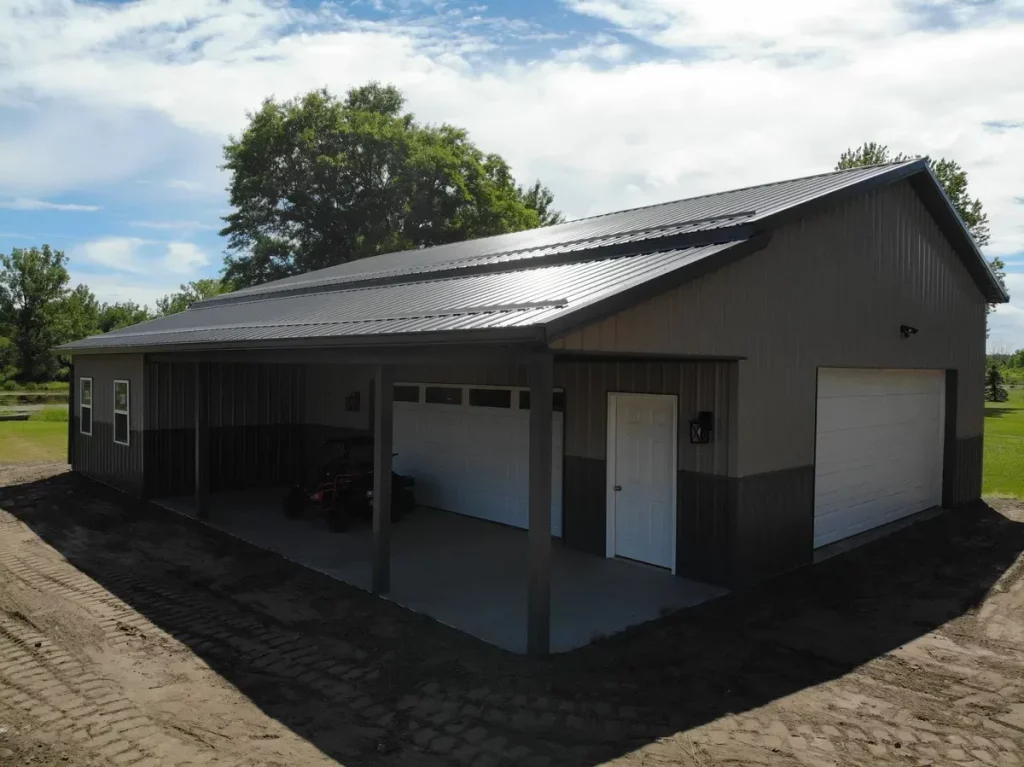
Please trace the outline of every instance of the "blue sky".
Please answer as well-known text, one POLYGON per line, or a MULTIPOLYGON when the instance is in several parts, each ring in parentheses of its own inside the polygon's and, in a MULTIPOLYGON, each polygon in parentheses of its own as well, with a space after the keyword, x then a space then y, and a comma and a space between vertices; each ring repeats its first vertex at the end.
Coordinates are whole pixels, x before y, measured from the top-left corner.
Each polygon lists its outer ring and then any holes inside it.
POLYGON ((424 120, 462 124, 485 150, 503 153, 523 182, 540 178, 554 190, 559 208, 574 217, 827 170, 844 148, 876 139, 899 151, 953 157, 964 165, 991 218, 992 241, 987 251, 1006 260, 1014 301, 993 315, 990 347, 1024 348, 1024 80, 1019 75, 1020 40, 1024 38, 1024 0, 775 0, 547 0, 453 2, 440 0, 365 0, 343 3, 271 0, 135 0, 131 2, 76 2, 72 0, 8 0, 0 5, 0 250, 46 242, 69 253, 73 281, 87 283, 101 299, 151 302, 184 281, 218 273, 223 257, 219 218, 228 210, 219 153, 226 137, 244 127, 245 113, 270 94, 285 98, 322 85, 339 92, 372 79, 396 83, 408 94, 409 108, 424 120))

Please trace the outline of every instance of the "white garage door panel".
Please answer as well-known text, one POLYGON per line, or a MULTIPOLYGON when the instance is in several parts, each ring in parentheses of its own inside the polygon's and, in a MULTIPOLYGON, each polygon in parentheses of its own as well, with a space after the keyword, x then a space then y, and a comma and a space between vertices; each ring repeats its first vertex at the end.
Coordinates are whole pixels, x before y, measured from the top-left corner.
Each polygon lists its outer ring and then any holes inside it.
POLYGON ((944 429, 944 372, 933 371, 823 369, 819 372, 816 447, 814 545, 820 546, 863 532, 941 503, 942 466, 944 429))
MULTIPOLYGON (((528 527, 529 503, 529 411, 516 408, 518 398, 513 391, 512 409, 404 402, 394 402, 394 429, 395 471, 415 478, 417 500, 422 504, 522 528, 528 527)), ((552 533, 560 537, 562 529, 562 413, 556 412, 553 419, 552 460, 552 533)))

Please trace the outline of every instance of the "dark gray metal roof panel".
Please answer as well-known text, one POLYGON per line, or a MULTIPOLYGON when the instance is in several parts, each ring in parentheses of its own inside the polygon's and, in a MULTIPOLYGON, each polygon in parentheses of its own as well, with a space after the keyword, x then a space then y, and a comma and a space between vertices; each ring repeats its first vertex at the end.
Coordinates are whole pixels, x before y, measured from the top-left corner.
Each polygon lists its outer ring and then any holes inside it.
POLYGON ((641 255, 596 260, 393 285, 273 297, 258 301, 200 304, 187 311, 65 345, 61 349, 71 351, 142 348, 184 344, 213 343, 229 345, 258 341, 412 334, 542 326, 591 305, 698 262, 739 243, 735 242, 641 255))
POLYGON ((619 242, 641 242, 684 232, 706 231, 755 222, 814 199, 921 162, 914 161, 898 165, 885 165, 841 171, 750 187, 586 218, 551 226, 427 248, 397 252, 350 262, 246 289, 210 300, 214 302, 240 300, 298 288, 312 288, 382 277, 422 274, 458 267, 471 267, 481 263, 539 257, 575 250, 581 251, 619 242))

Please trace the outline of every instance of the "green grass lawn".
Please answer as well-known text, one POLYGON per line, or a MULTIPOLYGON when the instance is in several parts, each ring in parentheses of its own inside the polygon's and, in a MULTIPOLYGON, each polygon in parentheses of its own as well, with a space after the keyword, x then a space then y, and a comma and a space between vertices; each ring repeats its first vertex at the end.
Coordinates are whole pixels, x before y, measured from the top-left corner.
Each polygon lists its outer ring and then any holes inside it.
POLYGON ((29 420, 31 421, 10 421, 0 422, 0 464, 31 462, 55 462, 66 461, 68 428, 67 421, 29 420))
POLYGON ((984 467, 983 492, 987 495, 1000 495, 1024 498, 1024 389, 1009 390, 1010 398, 1007 403, 986 403, 984 467))

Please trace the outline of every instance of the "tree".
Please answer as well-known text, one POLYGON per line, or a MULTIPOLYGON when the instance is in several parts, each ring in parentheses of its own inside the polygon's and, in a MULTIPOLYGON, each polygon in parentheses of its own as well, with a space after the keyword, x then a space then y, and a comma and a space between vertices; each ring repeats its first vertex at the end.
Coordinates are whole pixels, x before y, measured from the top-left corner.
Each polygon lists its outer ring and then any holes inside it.
POLYGON ((560 212, 553 209, 553 193, 538 180, 529 188, 518 187, 520 197, 527 206, 537 211, 541 226, 547 226, 564 222, 564 217, 560 212))
POLYGON ((424 125, 404 111, 405 99, 395 86, 372 83, 349 91, 344 101, 321 89, 287 101, 267 99, 256 113, 250 113, 247 128, 224 147, 225 169, 231 172, 230 201, 235 210, 227 216, 221 234, 229 239, 224 275, 240 288, 381 253, 428 246, 536 227, 561 220, 549 190, 538 182, 526 189, 517 185, 506 162, 496 154, 485 154, 470 141, 465 130, 449 125, 424 125))
MULTIPOLYGON (((186 310, 195 302, 233 291, 235 287, 231 281, 225 279, 207 278, 180 285, 178 292, 167 295, 156 300, 157 314, 163 316, 178 313, 186 310)), ((148 315, 145 319, 149 319, 148 315)))
MULTIPOLYGON (((968 174, 957 162, 943 158, 936 160, 929 158, 929 166, 967 227, 978 246, 983 247, 989 243, 990 237, 988 219, 980 199, 971 197, 968 192, 968 174)), ((897 154, 891 156, 888 146, 872 142, 868 142, 855 149, 848 149, 842 153, 836 166, 838 170, 904 161, 915 159, 918 155, 897 154)), ((993 258, 989 263, 999 283, 1005 289, 1005 264, 998 258, 993 258)))
POLYGON ((105 333, 152 319, 152 315, 149 309, 132 301, 109 304, 104 303, 99 311, 98 320, 99 332, 105 333))
POLYGON ((57 360, 50 350, 62 340, 62 324, 60 313, 68 296, 67 284, 69 280, 64 253, 45 246, 26 249, 14 248, 9 255, 0 255, 0 322, 16 349, 17 367, 23 381, 51 381, 57 374, 57 360))
POLYGON ((985 396, 987 401, 994 402, 1005 402, 1008 398, 1008 394, 1004 386, 1004 381, 1003 376, 999 368, 994 364, 989 367, 986 379, 985 396))
POLYGON ((63 343, 79 339, 101 332, 101 306, 87 285, 79 284, 57 306, 55 312, 57 343, 63 343))

